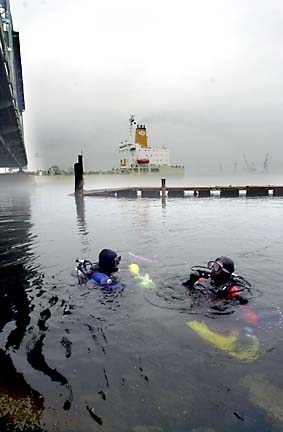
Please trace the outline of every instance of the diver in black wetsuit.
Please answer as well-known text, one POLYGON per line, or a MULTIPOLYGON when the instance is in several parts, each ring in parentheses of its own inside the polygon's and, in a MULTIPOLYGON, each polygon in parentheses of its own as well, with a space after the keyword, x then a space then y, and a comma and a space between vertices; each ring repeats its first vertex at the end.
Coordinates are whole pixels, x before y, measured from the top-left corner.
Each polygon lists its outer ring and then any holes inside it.
POLYGON ((121 260, 121 256, 118 256, 117 253, 112 250, 108 249, 103 249, 99 254, 99 259, 98 263, 97 268, 98 271, 107 275, 108 276, 112 276, 113 274, 114 273, 119 271, 119 264, 121 260))
POLYGON ((215 300, 223 299, 226 300, 237 300, 241 304, 245 304, 249 301, 241 295, 245 289, 249 290, 250 284, 243 277, 234 275, 234 264, 233 260, 225 256, 221 256, 213 261, 209 262, 207 267, 197 266, 192 267, 192 272, 189 279, 183 283, 183 285, 194 291, 199 292, 215 300))
POLYGON ((102 286, 113 286, 117 284, 120 280, 113 274, 119 271, 119 264, 121 260, 121 256, 118 256, 117 253, 112 250, 108 249, 103 249, 99 254, 99 261, 92 268, 90 273, 89 278, 93 280, 97 283, 102 286))
POLYGON ((94 280, 98 284, 102 286, 112 286, 118 283, 119 281, 117 277, 113 274, 119 271, 119 264, 121 260, 121 256, 118 256, 117 253, 112 250, 108 249, 103 249, 99 254, 99 259, 97 263, 92 263, 87 260, 77 260, 79 263, 77 267, 77 272, 78 278, 80 283, 85 282, 90 279, 94 280))

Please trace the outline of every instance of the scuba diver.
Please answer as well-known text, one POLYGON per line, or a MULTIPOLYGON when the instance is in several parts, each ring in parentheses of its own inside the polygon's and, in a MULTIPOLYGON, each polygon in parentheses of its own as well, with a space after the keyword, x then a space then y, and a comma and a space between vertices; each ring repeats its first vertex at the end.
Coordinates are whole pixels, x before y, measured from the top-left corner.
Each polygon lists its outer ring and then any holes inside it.
POLYGON ((199 292, 213 300, 218 300, 222 299, 227 300, 236 300, 241 304, 247 304, 248 300, 242 296, 242 292, 247 289, 250 293, 250 283, 240 276, 234 274, 234 263, 232 259, 224 256, 221 256, 213 261, 209 261, 207 267, 201 266, 194 266, 191 268, 192 272, 189 279, 182 284, 194 292, 199 292))
POLYGON ((112 287, 116 285, 120 280, 113 274, 119 271, 119 264, 121 260, 121 256, 118 256, 117 253, 112 250, 108 249, 103 249, 99 254, 98 262, 94 263, 87 260, 76 260, 78 264, 76 270, 79 283, 84 283, 89 280, 93 280, 99 285, 105 287, 112 287))

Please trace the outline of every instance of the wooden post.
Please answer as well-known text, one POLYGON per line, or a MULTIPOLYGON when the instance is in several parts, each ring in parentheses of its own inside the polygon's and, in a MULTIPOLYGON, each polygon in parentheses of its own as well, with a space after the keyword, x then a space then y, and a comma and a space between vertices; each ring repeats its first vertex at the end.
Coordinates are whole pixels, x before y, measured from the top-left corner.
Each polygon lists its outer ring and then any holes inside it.
POLYGON ((162 204, 165 205, 166 201, 166 179, 161 179, 161 190, 162 204))
POLYGON ((78 155, 78 162, 74 164, 75 182, 75 194, 83 194, 83 182, 84 184, 83 177, 83 160, 82 155, 78 155))

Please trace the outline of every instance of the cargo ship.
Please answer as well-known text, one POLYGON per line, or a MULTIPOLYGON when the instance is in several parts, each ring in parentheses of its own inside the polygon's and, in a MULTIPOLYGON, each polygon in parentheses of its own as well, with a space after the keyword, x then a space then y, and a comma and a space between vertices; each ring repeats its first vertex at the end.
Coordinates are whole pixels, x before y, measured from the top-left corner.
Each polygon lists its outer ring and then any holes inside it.
POLYGON ((130 116, 129 123, 129 136, 128 140, 121 142, 118 148, 119 156, 119 167, 118 171, 122 174, 150 174, 173 175, 184 175, 184 166, 178 165, 170 165, 170 151, 164 146, 157 148, 149 146, 146 126, 142 124, 137 124, 133 115, 130 116), (135 138, 134 135, 134 128, 135 130, 135 138))

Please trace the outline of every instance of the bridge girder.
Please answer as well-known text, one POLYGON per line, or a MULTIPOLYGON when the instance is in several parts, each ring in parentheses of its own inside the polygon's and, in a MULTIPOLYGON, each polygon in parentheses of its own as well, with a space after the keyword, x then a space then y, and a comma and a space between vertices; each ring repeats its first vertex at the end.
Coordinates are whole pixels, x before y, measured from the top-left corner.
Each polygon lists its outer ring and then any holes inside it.
POLYGON ((3 29, 2 22, 0 16, 0 167, 19 168, 23 168, 27 166, 27 159, 23 132, 22 117, 18 107, 16 96, 15 79, 13 84, 12 69, 10 62, 3 29))

